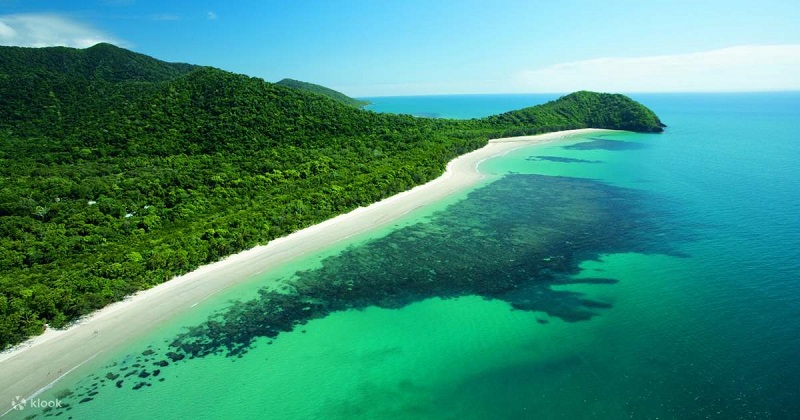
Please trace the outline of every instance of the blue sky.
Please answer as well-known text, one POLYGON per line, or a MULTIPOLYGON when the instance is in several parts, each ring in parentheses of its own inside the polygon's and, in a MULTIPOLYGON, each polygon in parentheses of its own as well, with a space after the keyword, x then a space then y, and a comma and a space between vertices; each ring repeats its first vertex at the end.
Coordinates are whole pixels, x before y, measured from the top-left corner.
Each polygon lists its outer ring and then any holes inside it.
POLYGON ((358 1, 334 0, 239 1, 51 0, 0 0, 0 45, 38 46, 59 45, 85 47, 103 40, 164 60, 208 65, 273 81, 289 77, 329 86, 353 96, 409 95, 414 94, 567 92, 580 89, 625 92, 800 90, 800 0, 722 1, 565 0, 493 1, 447 0, 358 1))

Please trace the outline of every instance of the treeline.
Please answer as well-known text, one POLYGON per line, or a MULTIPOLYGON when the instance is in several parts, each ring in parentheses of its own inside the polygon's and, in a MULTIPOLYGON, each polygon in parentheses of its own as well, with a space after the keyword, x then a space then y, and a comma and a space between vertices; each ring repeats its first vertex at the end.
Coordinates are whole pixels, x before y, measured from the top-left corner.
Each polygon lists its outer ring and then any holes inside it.
POLYGON ((286 78, 277 82, 276 84, 309 92, 318 94, 348 105, 356 107, 361 107, 369 104, 369 102, 349 97, 340 92, 326 87, 311 83, 286 78))
POLYGON ((565 96, 542 106, 531 107, 485 118, 484 122, 491 126, 501 126, 510 127, 504 135, 538 134, 543 129, 570 129, 592 127, 598 127, 641 132, 662 132, 665 127, 653 111, 623 95, 580 91, 565 96))
POLYGON ((136 291, 148 288, 192 269, 405 190, 439 176, 450 159, 484 145, 490 137, 592 126, 657 131, 658 119, 647 109, 625 97, 581 92, 541 106, 479 120, 461 121, 418 118, 364 111, 320 95, 206 67, 167 63, 106 44, 86 49, 0 47, 0 215, 0 349, 42 332, 45 323, 57 328, 136 291), (605 105, 613 105, 613 112, 604 113, 605 105))

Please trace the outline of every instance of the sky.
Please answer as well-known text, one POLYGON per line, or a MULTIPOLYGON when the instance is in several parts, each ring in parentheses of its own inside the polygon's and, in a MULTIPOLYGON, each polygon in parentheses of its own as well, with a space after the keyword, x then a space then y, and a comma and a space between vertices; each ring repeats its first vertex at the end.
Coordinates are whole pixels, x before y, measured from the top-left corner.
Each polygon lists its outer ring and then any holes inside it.
POLYGON ((57 45, 84 48, 104 41, 163 60, 212 66, 274 82, 286 77, 325 85, 355 97, 474 93, 564 93, 582 89, 625 93, 648 92, 692 92, 800 90, 800 0, 741 1, 737 0, 494 0, 490 1, 454 0, 222 0, 0 0, 0 45, 40 47, 57 45))

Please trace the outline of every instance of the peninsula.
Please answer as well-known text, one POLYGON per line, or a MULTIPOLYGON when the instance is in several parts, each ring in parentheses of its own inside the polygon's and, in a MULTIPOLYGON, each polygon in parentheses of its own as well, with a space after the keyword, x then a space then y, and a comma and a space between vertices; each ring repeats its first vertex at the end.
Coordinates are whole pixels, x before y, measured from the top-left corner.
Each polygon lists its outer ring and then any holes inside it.
MULTIPOLYGON (((0 47, 0 176, 3 180, 0 205, 0 348, 7 348, 45 331, 45 326, 60 329, 95 311, 144 289, 152 290, 141 296, 162 296, 174 303, 173 287, 190 300, 197 296, 185 293, 203 283, 203 293, 225 287, 212 275, 220 266, 208 264, 259 245, 278 246, 288 234, 303 235, 308 226, 344 226, 330 218, 389 220, 386 204, 366 214, 361 208, 440 177, 452 158, 480 149, 478 156, 490 156, 508 144, 494 141, 484 149, 490 139, 590 128, 659 132, 663 126, 653 111, 622 95, 578 91, 550 103, 486 118, 466 121, 419 118, 366 111, 313 92, 207 67, 167 63, 105 43, 86 49, 0 47), (151 288, 203 266, 199 271, 151 288)), ((455 184, 435 181, 449 192, 473 179, 456 170, 447 174, 455 184)), ((258 255, 266 268, 274 263, 255 249, 227 260, 225 264, 258 255)), ((63 350, 72 348, 49 340, 55 335, 82 337, 79 333, 50 333, 38 341, 63 350)), ((315 244, 333 242, 342 234, 333 232, 327 241, 315 234, 315 244)), ((100 317, 126 307, 122 302, 95 316, 100 317)), ((166 308, 150 321, 167 318, 171 310, 166 308)), ((407 210, 424 204, 410 199, 407 210)), ((362 231, 375 224, 360 221, 362 231)))

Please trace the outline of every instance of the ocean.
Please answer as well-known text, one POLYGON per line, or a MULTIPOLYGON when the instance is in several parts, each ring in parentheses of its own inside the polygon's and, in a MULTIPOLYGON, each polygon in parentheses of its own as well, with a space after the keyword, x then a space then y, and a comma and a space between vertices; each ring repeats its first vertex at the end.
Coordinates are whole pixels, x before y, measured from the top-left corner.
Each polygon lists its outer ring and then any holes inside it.
MULTIPOLYGON (((485 418, 579 419, 800 418, 800 164, 800 93, 752 93, 748 94, 641 94, 630 95, 655 111, 668 126, 664 134, 616 133, 584 136, 544 145, 520 148, 478 166, 488 179, 469 190, 413 212, 389 227, 355 237, 321 253, 304 257, 202 302, 190 312, 153 328, 152 333, 87 363, 37 398, 61 402, 61 409, 26 408, 10 415, 83 419, 196 418, 354 419, 485 418)), ((426 97, 370 98, 369 110, 448 118, 475 118, 554 100, 556 95, 458 95, 426 97)))

